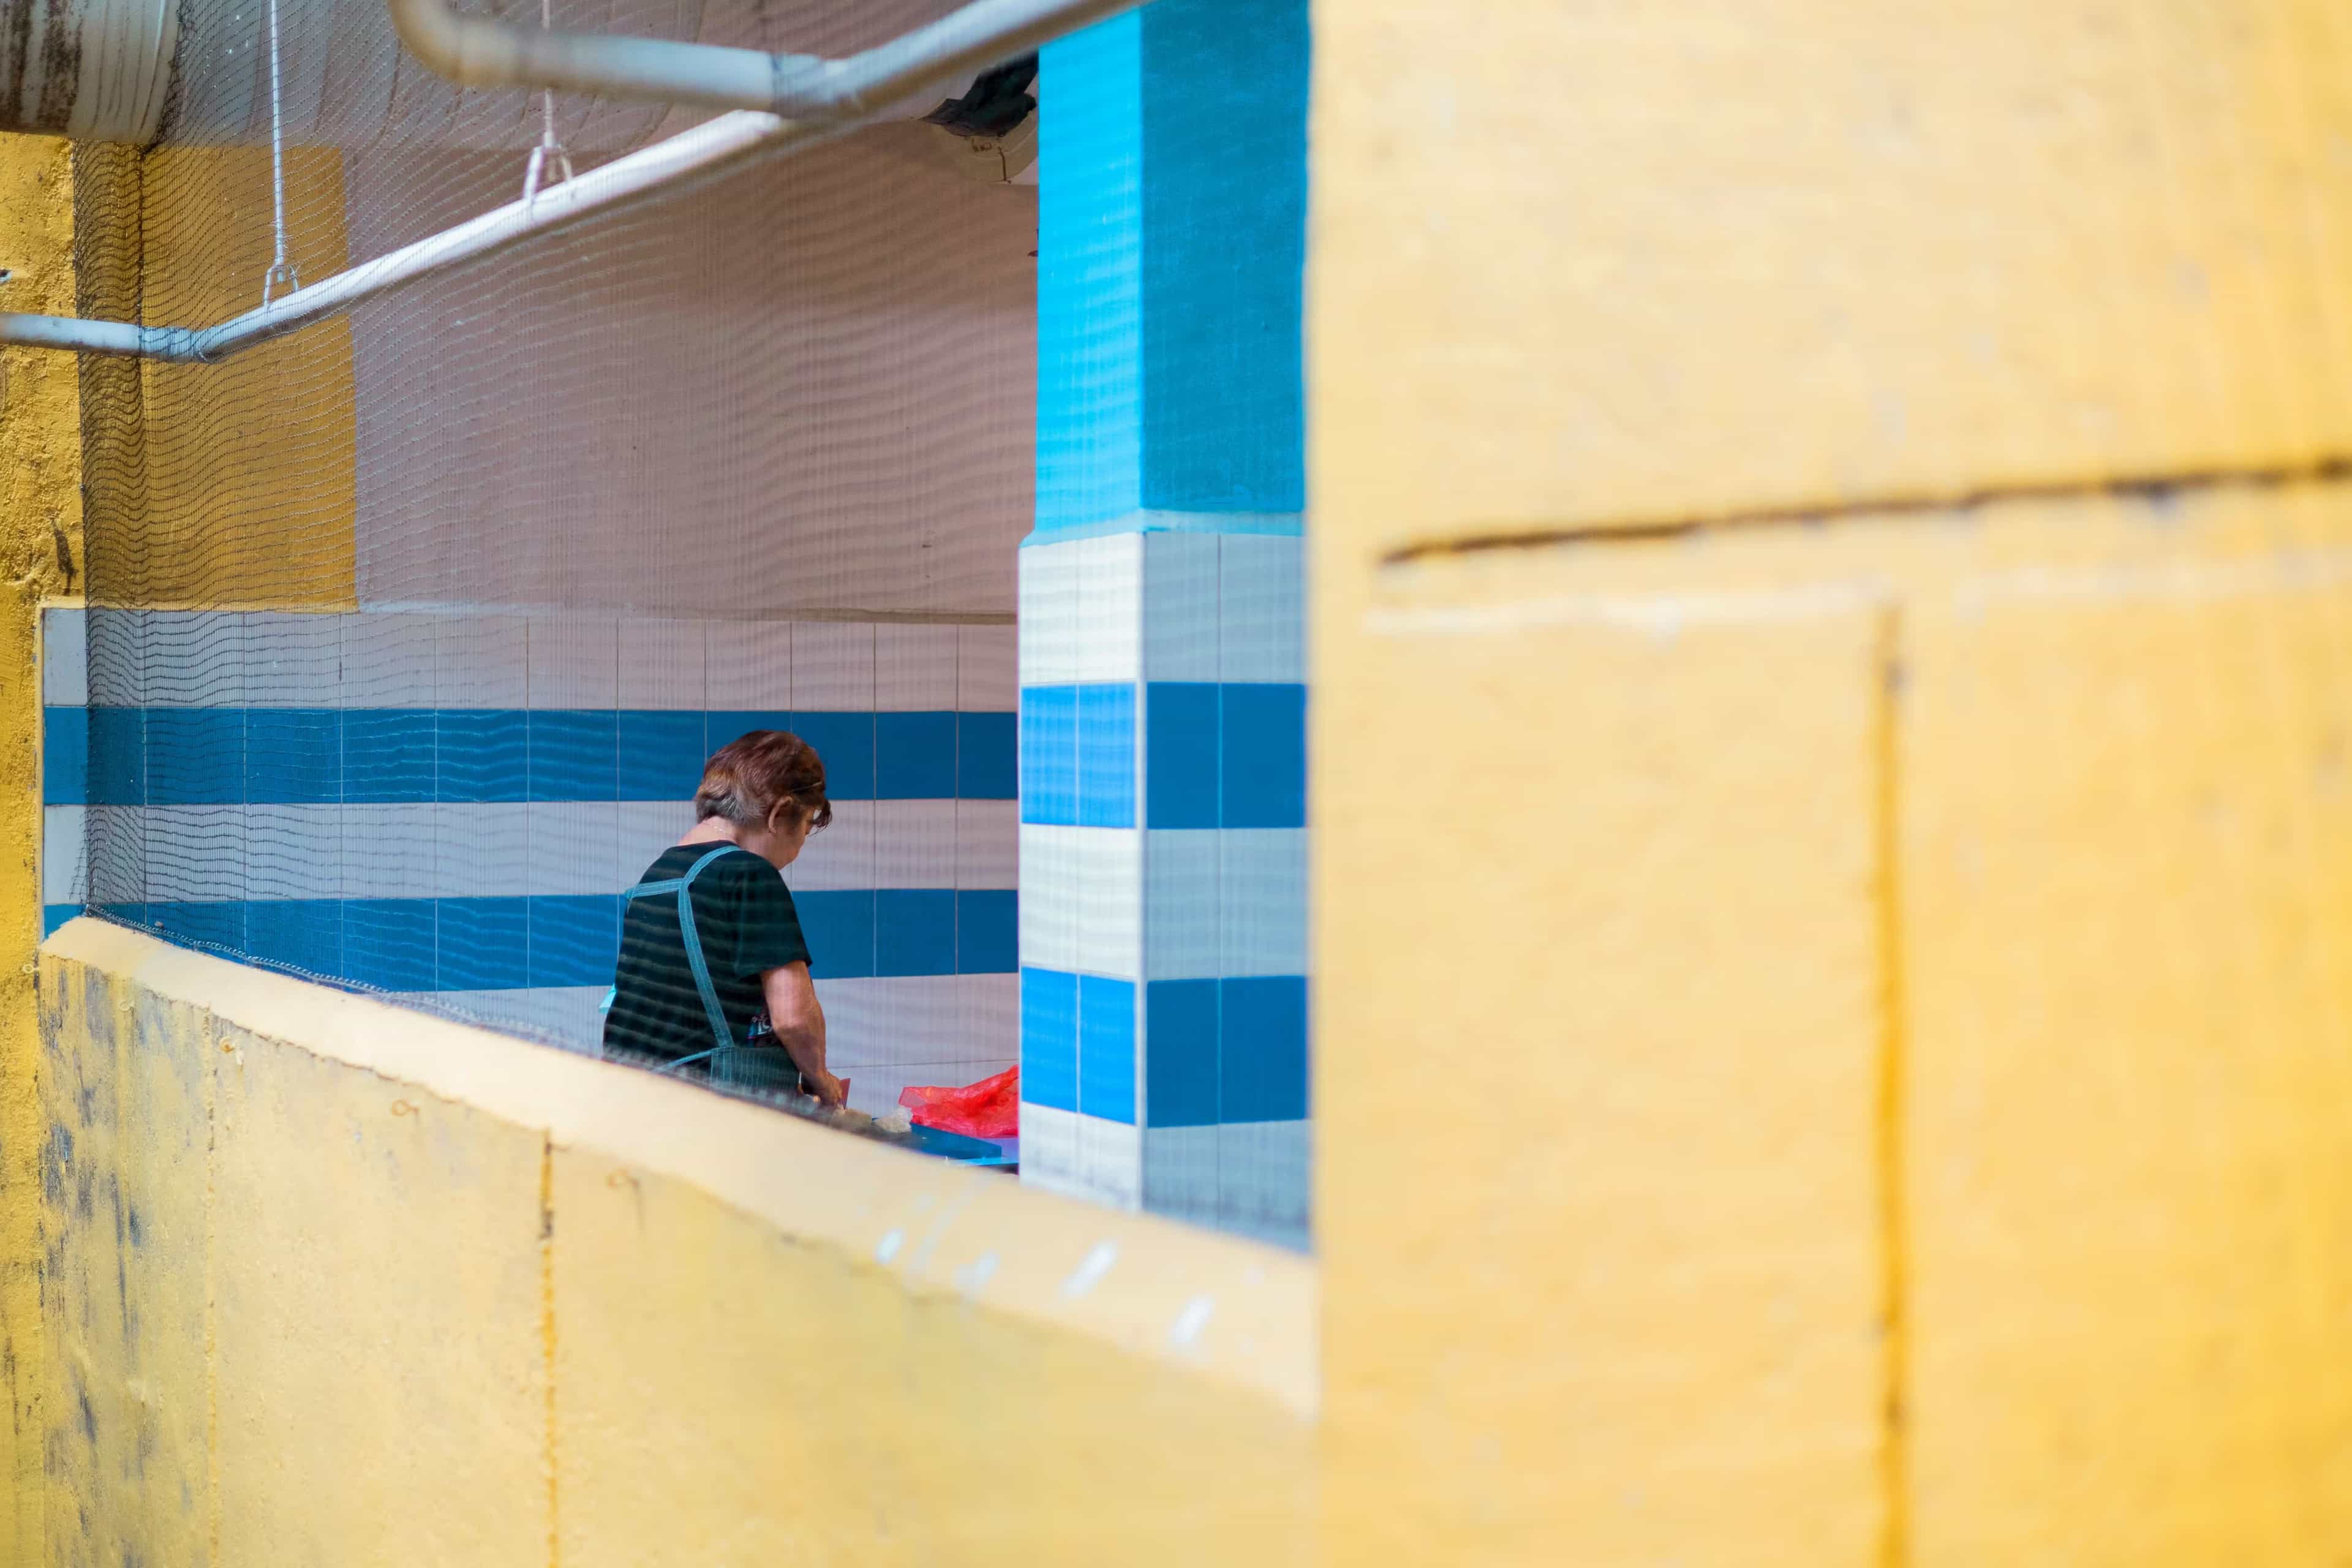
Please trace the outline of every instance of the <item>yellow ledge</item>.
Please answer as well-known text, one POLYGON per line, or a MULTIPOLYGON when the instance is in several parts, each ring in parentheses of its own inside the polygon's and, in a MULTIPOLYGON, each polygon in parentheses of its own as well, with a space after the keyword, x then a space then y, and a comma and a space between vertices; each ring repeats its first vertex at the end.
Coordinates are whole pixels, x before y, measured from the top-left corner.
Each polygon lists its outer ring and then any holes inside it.
POLYGON ((1309 1261, 1276 1248, 1048 1194, 1005 1176, 896 1151, 666 1078, 176 947, 136 931, 85 917, 67 923, 43 945, 46 958, 82 964, 268 1038, 546 1133, 555 1149, 584 1151, 697 1187, 799 1243, 835 1247, 891 1274, 910 1295, 949 1297, 1055 1327, 1270 1398, 1300 1418, 1316 1412, 1316 1270, 1309 1261))

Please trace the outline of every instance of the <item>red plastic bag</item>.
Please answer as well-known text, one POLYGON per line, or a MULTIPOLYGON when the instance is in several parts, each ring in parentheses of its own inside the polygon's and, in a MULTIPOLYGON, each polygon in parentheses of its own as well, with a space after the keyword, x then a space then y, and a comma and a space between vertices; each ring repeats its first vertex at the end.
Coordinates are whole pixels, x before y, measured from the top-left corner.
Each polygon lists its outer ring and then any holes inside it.
POLYGON ((898 1102, 910 1110, 910 1121, 915 1124, 986 1140, 1005 1140, 1018 1136, 1019 1070, 1017 1067, 964 1087, 906 1087, 898 1102))

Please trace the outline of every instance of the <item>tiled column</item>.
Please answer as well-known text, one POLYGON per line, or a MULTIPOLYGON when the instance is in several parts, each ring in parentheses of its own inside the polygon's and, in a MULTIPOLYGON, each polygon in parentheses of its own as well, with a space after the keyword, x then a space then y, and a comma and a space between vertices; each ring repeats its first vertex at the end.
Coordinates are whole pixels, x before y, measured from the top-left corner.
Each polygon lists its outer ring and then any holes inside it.
POLYGON ((1307 1124, 1300 300, 1305 204, 1306 15, 1298 0, 1164 0, 1047 49, 1041 166, 1038 518, 1021 559, 1024 1176, 1116 1203, 1303 1243, 1306 1235, 1307 1124))

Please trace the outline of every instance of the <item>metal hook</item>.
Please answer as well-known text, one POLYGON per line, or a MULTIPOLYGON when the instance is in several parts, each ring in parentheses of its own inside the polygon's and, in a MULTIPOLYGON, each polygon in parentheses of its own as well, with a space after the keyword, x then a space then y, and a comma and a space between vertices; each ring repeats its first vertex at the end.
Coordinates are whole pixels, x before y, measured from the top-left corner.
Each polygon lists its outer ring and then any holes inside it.
MULTIPOLYGON (((568 183, 574 175, 568 153, 557 138, 555 128, 555 113, 551 89, 543 89, 541 94, 542 133, 539 145, 533 149, 527 163, 522 198, 525 205, 534 202, 551 156, 560 174, 560 183, 568 183)), ((542 32, 551 29, 551 0, 541 0, 542 32)))
POLYGON ((281 260, 273 263, 265 273, 262 304, 266 309, 271 302, 278 286, 282 284, 286 291, 289 293, 300 289, 298 268, 289 261, 281 260))
POLYGON ((559 172, 557 184, 570 182, 573 177, 573 171, 567 153, 561 143, 548 141, 533 148, 528 159, 523 186, 522 199, 525 204, 532 202, 540 190, 541 178, 551 153, 554 165, 559 172))

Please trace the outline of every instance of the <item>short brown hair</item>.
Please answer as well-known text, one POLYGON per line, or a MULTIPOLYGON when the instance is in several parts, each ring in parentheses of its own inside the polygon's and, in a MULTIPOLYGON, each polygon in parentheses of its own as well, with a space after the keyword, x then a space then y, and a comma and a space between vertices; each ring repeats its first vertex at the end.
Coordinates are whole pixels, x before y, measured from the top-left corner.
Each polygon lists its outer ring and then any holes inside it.
POLYGON ((766 827, 779 805, 790 805, 806 814, 811 832, 827 826, 831 819, 824 764, 814 748, 792 732, 770 730, 751 731, 719 750, 709 759, 694 801, 698 822, 717 816, 741 826, 766 827))

